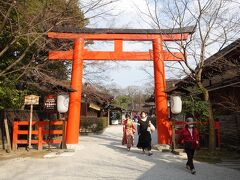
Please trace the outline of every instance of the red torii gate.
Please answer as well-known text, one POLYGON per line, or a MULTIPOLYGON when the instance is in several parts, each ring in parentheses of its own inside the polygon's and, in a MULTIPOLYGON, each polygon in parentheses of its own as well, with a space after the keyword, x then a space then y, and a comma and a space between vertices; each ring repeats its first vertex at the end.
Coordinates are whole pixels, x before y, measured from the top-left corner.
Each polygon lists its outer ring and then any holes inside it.
POLYGON ((184 59, 182 53, 178 52, 170 52, 163 50, 163 41, 179 41, 186 40, 193 31, 193 27, 184 27, 186 28, 168 29, 157 30, 151 29, 94 29, 86 28, 88 29, 69 30, 61 29, 48 33, 48 38, 67 39, 74 40, 74 48, 67 51, 49 51, 49 60, 72 60, 71 88, 77 91, 70 93, 70 98, 66 142, 68 144, 78 144, 81 104, 82 82, 82 74, 83 60, 109 60, 150 61, 153 57, 154 65, 155 95, 156 111, 157 119, 158 141, 159 144, 170 144, 171 136, 171 126, 168 117, 167 95, 165 94, 166 87, 164 65, 164 61, 180 61, 184 59), (147 52, 123 52, 123 40, 132 41, 152 41, 153 51, 147 52), (89 51, 84 48, 84 41, 88 40, 108 40, 114 41, 114 51, 89 51))

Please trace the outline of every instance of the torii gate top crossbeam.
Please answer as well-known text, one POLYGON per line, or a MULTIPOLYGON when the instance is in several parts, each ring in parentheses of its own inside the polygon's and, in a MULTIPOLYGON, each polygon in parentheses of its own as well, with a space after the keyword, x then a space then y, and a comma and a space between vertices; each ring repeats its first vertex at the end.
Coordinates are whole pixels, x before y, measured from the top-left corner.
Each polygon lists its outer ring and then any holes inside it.
MULTIPOLYGON (((190 34, 192 34, 194 30, 192 26, 189 27, 172 29, 109 29, 103 28, 97 29, 93 28, 77 29, 69 29, 63 28, 59 29, 55 29, 54 32, 49 32, 48 35, 49 38, 65 39, 69 39, 73 40, 75 39, 92 40, 114 40, 114 51, 89 51, 85 48, 82 53, 83 60, 145 60, 152 60, 152 51, 148 52, 123 52, 123 40, 136 41, 153 41, 154 39, 161 38, 162 41, 177 41, 186 40, 190 34)), ((73 49, 68 51, 49 51, 49 59, 54 60, 73 60, 73 49)), ((176 61, 183 60, 183 54, 179 52, 169 52, 163 50, 162 54, 165 61, 176 61)))
POLYGON ((192 34, 194 31, 194 26, 189 26, 180 28, 164 29, 133 29, 115 28, 85 28, 81 29, 71 28, 57 28, 53 31, 58 32, 67 32, 71 33, 90 34, 159 34, 180 34, 185 33, 192 34))
POLYGON ((75 29, 63 28, 55 29, 54 32, 50 32, 48 33, 48 37, 52 38, 67 39, 73 39, 82 37, 86 40, 126 40, 145 41, 152 40, 160 36, 161 36, 162 40, 165 41, 173 41, 186 40, 190 34, 194 33, 194 29, 193 25, 188 27, 181 28, 167 29, 117 29, 95 28, 75 29))

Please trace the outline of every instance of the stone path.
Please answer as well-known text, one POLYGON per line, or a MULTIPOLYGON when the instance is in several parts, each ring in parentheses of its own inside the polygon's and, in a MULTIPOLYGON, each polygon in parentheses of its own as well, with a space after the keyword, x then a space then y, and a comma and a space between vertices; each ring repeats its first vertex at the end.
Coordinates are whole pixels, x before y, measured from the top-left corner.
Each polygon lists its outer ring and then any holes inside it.
POLYGON ((215 164, 218 166, 229 168, 239 170, 240 172, 240 159, 235 159, 237 160, 223 160, 223 162, 215 164))
POLYGON ((85 136, 80 137, 79 150, 70 156, 60 156, 53 158, 40 159, 32 158, 20 158, 2 161, 0 161, 0 180, 80 180, 104 179, 115 180, 121 179, 126 180, 136 179, 151 180, 193 180, 237 180, 240 176, 240 171, 205 163, 195 162, 197 172, 196 176, 191 174, 185 169, 185 160, 180 159, 179 156, 168 153, 162 153, 155 150, 153 155, 149 156, 142 154, 140 150, 134 147, 129 153, 121 144, 122 128, 121 126, 110 126, 102 135, 85 136))

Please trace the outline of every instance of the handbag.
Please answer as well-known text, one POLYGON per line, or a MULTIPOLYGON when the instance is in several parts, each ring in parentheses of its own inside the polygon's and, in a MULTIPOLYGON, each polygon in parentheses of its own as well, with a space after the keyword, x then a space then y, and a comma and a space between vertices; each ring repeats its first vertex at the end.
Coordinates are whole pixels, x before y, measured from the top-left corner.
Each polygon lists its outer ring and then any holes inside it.
POLYGON ((153 124, 151 122, 150 124, 150 128, 151 132, 154 132, 155 130, 155 128, 153 124))

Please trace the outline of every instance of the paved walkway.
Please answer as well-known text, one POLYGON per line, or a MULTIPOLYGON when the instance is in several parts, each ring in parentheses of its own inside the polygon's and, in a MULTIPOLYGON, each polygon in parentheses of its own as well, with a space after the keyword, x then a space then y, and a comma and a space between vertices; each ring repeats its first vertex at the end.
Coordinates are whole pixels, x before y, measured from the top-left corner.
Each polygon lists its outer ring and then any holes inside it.
POLYGON ((111 180, 118 179, 123 179, 127 180, 131 179, 162 180, 186 180, 190 179, 199 180, 237 180, 240 176, 240 171, 235 170, 204 163, 195 162, 197 172, 196 176, 191 174, 185 170, 185 161, 170 153, 163 153, 155 151, 152 157, 140 153, 142 152, 134 147, 129 153, 125 147, 121 146, 121 126, 110 126, 102 135, 86 136, 80 138, 79 150, 69 157, 60 157, 44 159, 24 158, 0 161, 0 180, 7 180, 11 179, 16 180, 67 180, 100 179, 107 179, 111 180))
POLYGON ((230 160, 226 159, 221 162, 222 163, 217 163, 216 165, 229 168, 239 170, 240 172, 240 160, 239 159, 233 160, 232 159, 230 160))

